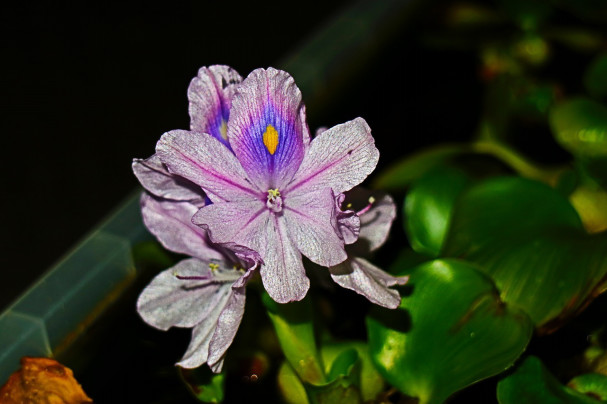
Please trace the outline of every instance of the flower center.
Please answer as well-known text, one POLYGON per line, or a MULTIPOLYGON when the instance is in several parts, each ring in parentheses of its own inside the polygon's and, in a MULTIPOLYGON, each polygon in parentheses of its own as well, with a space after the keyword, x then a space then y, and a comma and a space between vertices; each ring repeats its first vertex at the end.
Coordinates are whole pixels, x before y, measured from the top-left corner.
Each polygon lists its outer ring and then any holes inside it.
POLYGON ((282 211, 283 206, 283 202, 280 193, 281 192, 277 189, 269 189, 268 192, 266 205, 268 209, 272 211, 277 213, 282 211))

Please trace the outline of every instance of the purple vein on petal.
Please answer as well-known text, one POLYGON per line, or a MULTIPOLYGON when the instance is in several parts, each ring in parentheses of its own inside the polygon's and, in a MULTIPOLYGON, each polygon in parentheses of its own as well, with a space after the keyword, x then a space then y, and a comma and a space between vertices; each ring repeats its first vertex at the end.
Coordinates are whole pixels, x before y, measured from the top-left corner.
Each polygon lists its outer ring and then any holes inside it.
POLYGON ((355 151, 361 148, 363 146, 359 146, 349 151, 348 155, 345 155, 325 166, 319 170, 303 179, 297 182, 293 185, 289 185, 283 192, 286 193, 291 192, 300 187, 310 182, 316 177, 321 174, 325 171, 340 163, 347 157, 355 151))
MULTIPOLYGON (((171 145, 167 145, 176 152, 186 160, 206 173, 232 186, 250 194, 256 197, 264 197, 261 193, 252 189, 247 188, 230 180, 225 177, 218 174, 218 173, 207 170, 202 166, 200 166, 197 162, 186 155, 176 148, 171 145)), ((214 194, 216 192, 211 192, 214 194)))

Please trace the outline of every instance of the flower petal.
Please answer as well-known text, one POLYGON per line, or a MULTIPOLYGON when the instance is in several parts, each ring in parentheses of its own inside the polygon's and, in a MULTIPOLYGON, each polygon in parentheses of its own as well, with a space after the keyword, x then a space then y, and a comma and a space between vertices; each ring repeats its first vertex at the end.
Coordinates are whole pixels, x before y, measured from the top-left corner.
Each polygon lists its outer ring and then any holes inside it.
POLYGON ((295 244, 290 238, 283 217, 278 217, 272 213, 269 218, 264 234, 257 238, 257 245, 252 247, 258 249, 265 263, 259 268, 263 284, 270 297, 279 303, 287 303, 293 301, 298 301, 304 298, 309 288, 310 282, 306 275, 301 256, 295 244))
POLYGON ((279 217, 269 211, 263 202, 259 200, 252 201, 220 202, 203 207, 193 217, 192 222, 207 230, 210 238, 215 243, 233 243, 258 252, 263 261, 260 270, 264 287, 275 301, 282 303, 303 299, 309 287, 309 280, 306 276, 301 256, 284 223, 284 215, 279 217))
POLYGON ((192 216, 200 209, 196 206, 187 202, 177 202, 163 199, 159 199, 144 193, 141 197, 141 205, 143 220, 150 232, 155 235, 164 247, 171 251, 184 254, 207 261, 214 259, 220 260, 224 257, 217 249, 209 245, 205 231, 191 223, 192 216))
POLYGON ((229 117, 231 105, 231 100, 234 94, 236 86, 242 81, 242 78, 235 70, 228 66, 217 65, 207 67, 203 67, 199 69, 198 74, 191 82, 188 89, 189 108, 189 112, 191 120, 190 126, 192 131, 211 134, 225 145, 230 148, 227 138, 227 124, 229 117))
POLYGON ((380 247, 386 240, 393 222, 396 216, 396 207, 394 202, 390 195, 379 193, 372 193, 368 191, 371 195, 375 194, 375 200, 370 210, 360 216, 360 228, 359 239, 366 241, 370 252, 380 247))
POLYGON ((373 303, 389 308, 393 309, 398 307, 401 299, 398 291, 389 288, 390 286, 399 285, 403 285, 408 281, 408 277, 395 277, 383 271, 364 259, 356 257, 347 260, 341 264, 334 267, 329 268, 333 280, 341 286, 354 291, 364 296, 373 303))
POLYGON ((177 365, 189 369, 196 368, 207 362, 209 354, 209 345, 214 332, 217 321, 225 305, 218 305, 213 310, 208 317, 195 326, 192 330, 192 337, 189 345, 184 355, 177 365))
POLYGON ((228 139, 231 146, 246 172, 259 189, 266 191, 271 188, 282 188, 289 182, 297 170, 304 156, 310 137, 305 117, 305 110, 301 98, 301 94, 292 77, 286 72, 270 68, 254 70, 238 87, 233 99, 228 128, 228 139))
POLYGON ((228 348, 232 344, 242 319, 244 313, 245 303, 245 287, 233 288, 229 299, 218 320, 215 331, 210 342, 209 351, 208 364, 215 373, 220 373, 224 357, 228 348))
MULTIPOLYGON (((220 142, 210 135, 180 130, 166 132, 157 143, 156 151, 161 160, 168 168, 170 172, 181 176, 202 187, 213 202, 221 200, 239 200, 254 197, 259 197, 259 191, 253 187, 235 156, 220 142)), ((264 195, 268 190, 263 190, 264 195)))
POLYGON ((166 330, 172 327, 193 327, 214 312, 215 308, 226 303, 231 290, 232 283, 241 275, 238 271, 233 271, 232 277, 226 276, 226 271, 222 271, 219 281, 215 281, 215 276, 209 268, 209 263, 192 258, 183 260, 174 266, 162 272, 152 280, 139 296, 137 303, 138 312, 145 322, 159 329, 166 330), (178 279, 177 274, 181 277, 197 277, 208 278, 205 280, 198 280, 178 279))
POLYGON ((322 266, 332 266, 344 261, 347 257, 344 247, 344 241, 336 231, 337 224, 335 206, 335 199, 330 189, 322 189, 303 194, 294 193, 285 196, 284 219, 290 236, 293 240, 300 252, 314 262, 322 266))
POLYGON ((165 166, 156 154, 146 159, 134 159, 132 165, 133 172, 145 189, 156 196, 181 201, 187 201, 200 206, 204 206, 204 192, 199 186, 181 177, 169 173, 165 166))
POLYGON ((335 193, 345 192, 363 181, 374 169, 378 162, 379 152, 376 147, 368 125, 361 117, 334 127, 323 132, 311 142, 310 148, 304 158, 298 171, 289 185, 282 191, 286 193, 301 188, 305 188, 307 192, 317 189, 332 188, 335 193))
POLYGON ((192 223, 208 231, 209 236, 212 242, 220 244, 225 243, 232 243, 255 250, 252 248, 253 240, 258 237, 261 228, 265 223, 269 215, 269 211, 261 200, 244 200, 246 201, 228 202, 219 202, 208 205, 200 209, 192 218, 192 223))
POLYGON ((343 239, 345 244, 352 244, 358 240, 360 229, 360 217, 352 210, 341 211, 341 207, 345 197, 344 193, 339 195, 335 196, 335 207, 337 214, 337 230, 343 239))
MULTIPOLYGON (((354 255, 365 256, 380 247, 387 239, 392 224, 396 216, 396 207, 392 198, 383 192, 373 191, 361 187, 357 187, 346 194, 345 201, 348 207, 358 211, 360 222, 359 242, 352 246, 350 252, 354 252, 354 255)), ((337 201, 337 207, 341 206, 344 203, 337 201)), ((340 217, 340 213, 338 213, 338 221, 340 217)))

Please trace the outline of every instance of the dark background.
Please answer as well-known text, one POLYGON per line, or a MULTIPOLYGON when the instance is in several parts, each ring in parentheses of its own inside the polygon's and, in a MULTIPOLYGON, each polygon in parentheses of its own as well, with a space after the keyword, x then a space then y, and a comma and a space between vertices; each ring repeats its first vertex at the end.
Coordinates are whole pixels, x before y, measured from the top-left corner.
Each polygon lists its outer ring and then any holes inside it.
MULTIPOLYGON (((15 2, 0 13, 4 46, 1 79, 2 93, 2 148, 3 174, 2 273, 0 284, 0 309, 10 303, 138 186, 130 168, 132 158, 152 155, 157 138, 167 130, 189 127, 186 92, 188 84, 201 65, 229 64, 245 76, 254 68, 274 65, 353 2, 348 0, 299 2, 288 6, 278 0, 259 2, 230 2, 195 0, 156 4, 148 2, 15 2)), ((382 155, 380 169, 397 157, 422 144, 468 136, 474 129, 480 102, 480 85, 477 79, 477 62, 472 52, 464 57, 424 51, 416 45, 413 28, 418 21, 409 21, 408 27, 396 31, 365 69, 319 112, 308 107, 311 130, 321 125, 331 126, 362 115, 369 122, 382 155), (469 106, 462 114, 462 101, 469 106)))

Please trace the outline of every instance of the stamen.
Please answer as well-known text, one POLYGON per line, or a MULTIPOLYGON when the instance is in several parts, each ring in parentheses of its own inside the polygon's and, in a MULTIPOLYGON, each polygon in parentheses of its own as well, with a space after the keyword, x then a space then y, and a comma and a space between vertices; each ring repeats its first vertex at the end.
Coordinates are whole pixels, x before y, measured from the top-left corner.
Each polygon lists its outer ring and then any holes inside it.
POLYGON ((375 201, 375 199, 372 195, 368 200, 368 205, 364 207, 364 208, 357 212, 357 215, 360 216, 369 211, 375 201))
POLYGON ((215 263, 209 263, 209 267, 213 273, 219 269, 219 264, 215 263))
POLYGON ((209 280, 210 278, 210 276, 181 276, 175 273, 174 274, 174 275, 177 279, 182 280, 209 280))
POLYGON ((282 211, 282 207, 283 203, 280 192, 278 189, 269 189, 268 191, 266 207, 274 212, 278 213, 278 212, 282 211))

